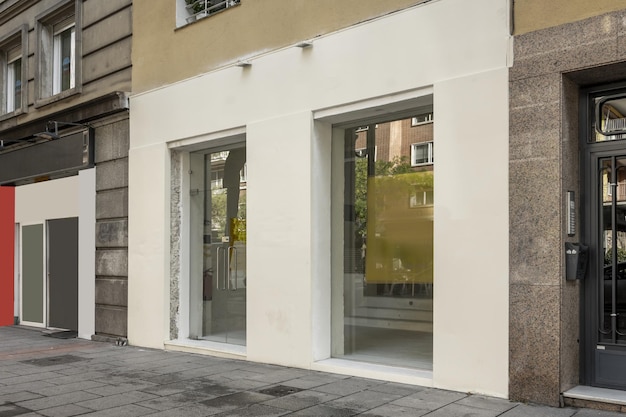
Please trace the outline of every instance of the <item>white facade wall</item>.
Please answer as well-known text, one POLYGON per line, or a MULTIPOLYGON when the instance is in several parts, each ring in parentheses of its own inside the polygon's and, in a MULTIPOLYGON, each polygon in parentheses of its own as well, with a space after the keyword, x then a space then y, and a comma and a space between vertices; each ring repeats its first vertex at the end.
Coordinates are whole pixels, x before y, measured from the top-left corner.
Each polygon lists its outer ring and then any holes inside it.
POLYGON ((132 97, 129 185, 129 300, 128 337, 131 344, 160 348, 169 340, 170 218, 170 150, 190 145, 207 147, 234 132, 246 132, 248 187, 247 202, 248 234, 247 346, 244 356, 249 360, 330 371, 508 397, 508 14, 508 0, 437 0, 315 39, 312 48, 292 47, 250 58, 250 68, 232 66, 132 97), (331 201, 331 149, 341 131, 332 128, 335 123, 409 109, 430 93, 434 95, 435 131, 437 154, 435 182, 434 337, 433 372, 422 372, 348 363, 331 358, 331 201))

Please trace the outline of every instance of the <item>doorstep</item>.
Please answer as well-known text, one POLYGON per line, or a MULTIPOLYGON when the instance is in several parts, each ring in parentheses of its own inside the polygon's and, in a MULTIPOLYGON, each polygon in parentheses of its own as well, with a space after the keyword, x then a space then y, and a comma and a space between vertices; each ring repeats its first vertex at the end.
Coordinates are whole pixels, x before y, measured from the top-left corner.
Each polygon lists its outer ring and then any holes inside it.
POLYGON ((246 346, 233 345, 202 340, 184 339, 177 339, 164 342, 164 346, 165 350, 208 355, 230 359, 238 359, 245 360, 247 356, 246 346))
POLYGON ((331 358, 314 362, 309 369, 318 371, 382 380, 392 382, 429 387, 433 387, 433 375, 432 371, 421 370, 369 363, 336 358, 331 358))
POLYGON ((586 386, 577 386, 563 393, 563 400, 565 405, 571 406, 601 409, 601 410, 622 412, 626 411, 626 391, 586 386))

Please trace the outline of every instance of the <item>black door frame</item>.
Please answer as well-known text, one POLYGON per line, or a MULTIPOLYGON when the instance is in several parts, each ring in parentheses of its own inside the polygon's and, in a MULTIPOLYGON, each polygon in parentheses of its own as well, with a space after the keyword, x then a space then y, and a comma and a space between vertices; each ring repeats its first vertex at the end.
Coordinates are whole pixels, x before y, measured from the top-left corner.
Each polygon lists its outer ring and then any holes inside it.
MULTIPOLYGON (((595 274, 599 274, 603 277, 599 260, 598 245, 600 241, 600 234, 598 222, 599 214, 598 202, 600 198, 597 187, 599 160, 614 156, 626 156, 626 140, 622 139, 618 140, 599 142, 593 142, 591 138, 595 131, 593 126, 594 118, 594 98, 606 96, 626 91, 626 82, 583 88, 580 93, 579 110, 580 176, 581 192, 581 241, 589 245, 589 261, 585 280, 581 286, 581 302, 580 307, 581 327, 580 380, 582 384, 617 389, 626 389, 626 384, 615 384, 598 377, 597 372, 597 365, 599 352, 598 323, 599 317, 598 286, 595 274)), ((617 348, 616 354, 622 355, 622 350, 626 354, 626 346, 617 348)), ((624 357, 624 366, 626 366, 626 355, 624 357)))

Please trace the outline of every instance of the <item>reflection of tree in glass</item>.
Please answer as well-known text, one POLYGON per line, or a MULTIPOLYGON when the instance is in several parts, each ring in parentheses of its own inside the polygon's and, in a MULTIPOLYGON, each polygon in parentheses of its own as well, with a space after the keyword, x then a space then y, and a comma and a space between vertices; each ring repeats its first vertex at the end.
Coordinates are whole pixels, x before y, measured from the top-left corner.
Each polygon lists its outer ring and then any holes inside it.
POLYGON ((215 187, 212 191, 211 204, 211 225, 213 230, 221 231, 225 230, 226 220, 226 204, 227 196, 223 189, 215 187))
MULTIPOLYGON (((360 236, 364 238, 366 234, 367 214, 367 194, 368 162, 368 158, 357 158, 355 162, 355 215, 356 231, 360 236)), ((385 176, 392 176, 400 174, 413 172, 407 158, 405 157, 396 156, 392 161, 375 161, 375 173, 376 177, 385 176)))
MULTIPOLYGON (((227 216, 226 210, 227 194, 224 189, 214 187, 212 191, 211 219, 212 229, 217 230, 224 231, 226 226, 227 216)), ((246 218, 246 193, 244 191, 240 193, 238 213, 238 218, 246 218)))

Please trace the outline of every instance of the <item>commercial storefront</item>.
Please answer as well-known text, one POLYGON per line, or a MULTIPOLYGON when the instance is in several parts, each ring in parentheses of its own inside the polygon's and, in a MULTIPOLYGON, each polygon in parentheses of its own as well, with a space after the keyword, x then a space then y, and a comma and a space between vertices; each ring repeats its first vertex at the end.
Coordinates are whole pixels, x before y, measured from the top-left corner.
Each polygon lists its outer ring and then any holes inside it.
POLYGON ((509 353, 508 63, 510 44, 508 2, 497 0, 462 2, 442 0, 415 6, 277 50, 259 54, 187 80, 134 95, 131 99, 131 139, 129 155, 129 342, 135 345, 200 352, 257 361, 507 397, 509 353))
MULTIPOLYGON (((93 165, 93 130, 84 127, 78 132, 26 147, 22 147, 0 154, 0 181, 3 185, 3 218, 7 219, 3 228, 3 286, 6 302, 2 305, 11 307, 10 316, 15 323, 38 327, 72 331, 84 338, 90 338, 94 333, 94 252, 91 248, 95 245, 95 169, 93 165)), ((53 131, 47 133, 58 135, 53 131)))

